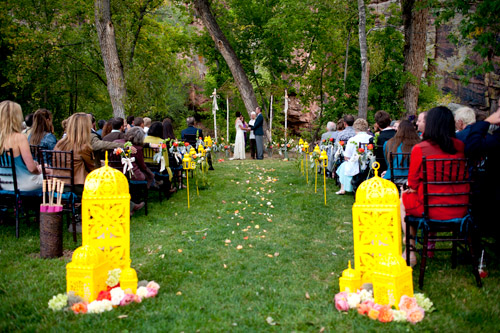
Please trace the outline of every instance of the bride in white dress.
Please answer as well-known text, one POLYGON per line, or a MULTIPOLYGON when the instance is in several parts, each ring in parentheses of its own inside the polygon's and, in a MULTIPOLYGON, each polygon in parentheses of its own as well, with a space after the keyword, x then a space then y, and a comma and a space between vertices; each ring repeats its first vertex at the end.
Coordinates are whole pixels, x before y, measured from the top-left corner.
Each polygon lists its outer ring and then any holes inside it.
POLYGON ((245 159, 245 133, 248 129, 248 128, 244 122, 243 118, 240 112, 236 112, 236 119, 235 123, 236 131, 236 135, 234 151, 233 158, 231 159, 238 159, 242 160, 245 159))

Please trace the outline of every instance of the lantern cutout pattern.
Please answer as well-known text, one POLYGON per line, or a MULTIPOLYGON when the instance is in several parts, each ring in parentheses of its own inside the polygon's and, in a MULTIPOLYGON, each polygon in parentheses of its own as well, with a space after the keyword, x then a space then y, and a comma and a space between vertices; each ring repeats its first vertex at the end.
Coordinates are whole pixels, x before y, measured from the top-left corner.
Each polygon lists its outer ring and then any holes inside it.
POLYGON ((361 288, 361 278, 359 272, 351 268, 351 261, 348 261, 348 269, 344 270, 341 277, 339 278, 339 282, 340 292, 355 292, 361 288))
POLYGON ((372 282, 371 274, 374 270, 378 260, 381 255, 392 254, 396 256, 401 256, 401 225, 399 193, 394 183, 379 177, 377 171, 379 167, 378 162, 374 163, 375 176, 372 178, 363 182, 359 187, 356 193, 356 200, 353 206, 353 230, 354 246, 355 268, 361 274, 362 283, 367 283, 372 282))
POLYGON ((377 304, 393 306, 399 307, 398 306, 401 296, 405 295, 413 298, 412 268, 406 265, 405 260, 400 255, 386 254, 379 258, 372 275, 374 299, 377 304))
MULTIPOLYGON (((82 247, 74 252, 87 251, 94 259, 93 249, 99 252, 99 260, 89 261, 89 267, 99 267, 100 273, 92 276, 93 284, 100 284, 100 278, 105 285, 108 270, 119 268, 123 271, 128 269, 133 270, 130 266, 131 262, 130 255, 130 198, 128 182, 123 173, 108 166, 107 155, 105 166, 89 173, 86 179, 82 199, 82 247)), ((78 261, 67 264, 67 289, 80 296, 89 295, 85 290, 89 287, 86 281, 83 285, 76 283, 72 268, 78 261)), ((87 301, 92 301, 96 295, 91 293, 87 301)), ((137 284, 137 278, 135 274, 135 281, 130 281, 129 285, 137 284)))

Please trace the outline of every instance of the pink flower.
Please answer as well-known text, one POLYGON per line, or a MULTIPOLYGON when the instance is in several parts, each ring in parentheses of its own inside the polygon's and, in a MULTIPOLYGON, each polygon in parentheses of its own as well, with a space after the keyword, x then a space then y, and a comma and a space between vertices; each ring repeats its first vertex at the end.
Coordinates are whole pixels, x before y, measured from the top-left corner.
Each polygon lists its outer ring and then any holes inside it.
POLYGON ((154 281, 150 281, 147 285, 146 287, 149 288, 158 290, 160 289, 160 285, 154 281))
POLYGON ((125 306, 133 302, 134 302, 135 296, 137 295, 131 294, 125 294, 125 295, 122 299, 120 303, 120 306, 125 306))
POLYGON ((423 309, 417 306, 418 307, 412 308, 414 309, 408 312, 407 313, 407 321, 413 324, 417 323, 423 320, 425 313, 423 309))
POLYGON ((139 303, 143 302, 142 301, 141 297, 138 295, 134 295, 134 302, 139 303))
POLYGON ((156 289, 151 288, 147 287, 147 291, 148 291, 146 298, 147 296, 147 298, 154 297, 158 294, 158 290, 156 289))
POLYGON ((403 295, 400 300, 399 305, 399 309, 406 312, 407 314, 413 310, 413 309, 418 307, 418 305, 415 297, 409 297, 405 295, 403 295))
POLYGON ((338 311, 348 311, 349 309, 349 305, 347 301, 348 293, 346 292, 341 292, 335 295, 335 306, 338 311))

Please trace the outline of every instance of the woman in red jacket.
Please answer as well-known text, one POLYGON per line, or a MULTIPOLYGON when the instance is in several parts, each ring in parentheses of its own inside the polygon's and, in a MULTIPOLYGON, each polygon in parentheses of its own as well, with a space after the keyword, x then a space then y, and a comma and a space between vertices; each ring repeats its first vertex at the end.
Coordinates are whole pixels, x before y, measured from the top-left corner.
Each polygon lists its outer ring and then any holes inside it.
MULTIPOLYGON (((427 114, 425 128, 422 142, 414 146, 411 153, 409 174, 408 175, 408 189, 402 192, 402 209, 403 232, 405 231, 404 219, 405 215, 420 217, 424 214, 423 197, 423 179, 424 181, 422 158, 430 159, 451 158, 464 158, 464 143, 455 138, 455 124, 453 114, 448 108, 440 106, 432 109, 427 114)), ((466 213, 467 207, 434 207, 429 209, 429 219, 444 220, 464 217, 466 213)), ((469 188, 469 184, 458 184, 454 185, 428 185, 428 193, 448 193, 452 192, 461 193, 468 192, 469 188)), ((468 196, 441 197, 429 197, 429 204, 439 204, 468 203, 468 196)), ((444 167, 445 168, 438 167, 436 171, 432 169, 432 162, 427 167, 428 175, 432 176, 436 175, 437 179, 449 176, 450 168, 444 167)), ((415 252, 411 252, 410 257, 410 262, 413 266, 416 262, 415 252)), ((411 232, 414 236, 416 231, 412 228, 411 232)), ((411 239, 412 245, 414 245, 414 239, 411 239)))

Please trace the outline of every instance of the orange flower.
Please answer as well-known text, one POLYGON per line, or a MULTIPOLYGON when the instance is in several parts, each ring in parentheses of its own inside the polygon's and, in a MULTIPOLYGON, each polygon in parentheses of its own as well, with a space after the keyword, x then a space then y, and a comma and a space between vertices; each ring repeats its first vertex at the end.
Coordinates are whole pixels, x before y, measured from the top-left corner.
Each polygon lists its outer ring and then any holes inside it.
POLYGON ((360 153, 364 153, 365 149, 364 151, 364 148, 359 148, 358 151, 360 153))
POLYGON ((84 303, 75 303, 71 308, 75 314, 83 313, 87 313, 87 305, 84 303))
POLYGON ((357 310, 359 314, 364 315, 368 314, 368 313, 370 310, 370 306, 366 304, 362 303, 360 305, 359 303, 357 310))
POLYGON ((412 311, 407 313, 407 320, 413 324, 417 323, 423 320, 425 314, 423 310, 421 308, 417 307, 415 307, 412 311))
POLYGON ((177 147, 178 145, 177 141, 176 143, 175 141, 173 144, 174 147, 177 147))
POLYGON ((381 311, 376 310, 373 308, 371 308, 368 313, 368 317, 373 320, 377 320, 379 315, 379 312, 381 311))
POLYGON ((373 144, 368 144, 367 147, 368 150, 373 150, 374 147, 373 144))
POLYGON ((342 147, 345 143, 344 141, 339 141, 339 143, 342 147))
POLYGON ((417 303, 416 298, 412 297, 409 297, 405 295, 403 295, 400 300, 399 307, 399 309, 406 312, 407 314, 415 308, 418 307, 417 303))
POLYGON ((389 306, 385 305, 387 306, 382 306, 382 308, 380 310, 378 320, 383 323, 390 322, 393 320, 393 315, 392 310, 389 306))

